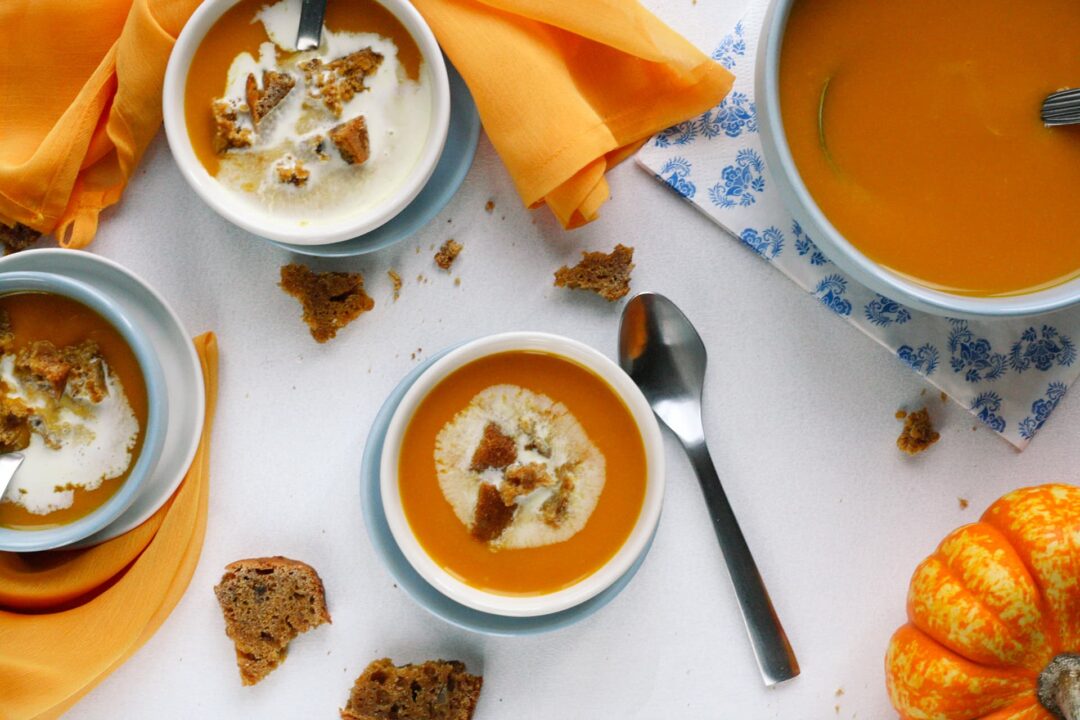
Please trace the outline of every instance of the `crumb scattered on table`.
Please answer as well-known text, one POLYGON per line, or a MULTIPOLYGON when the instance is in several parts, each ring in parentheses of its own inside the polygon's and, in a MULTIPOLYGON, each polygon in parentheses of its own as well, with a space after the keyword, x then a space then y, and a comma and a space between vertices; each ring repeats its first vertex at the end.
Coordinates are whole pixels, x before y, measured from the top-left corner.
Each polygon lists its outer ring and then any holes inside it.
POLYGON ((485 211, 490 214, 494 211, 495 207, 495 203, 493 199, 489 199, 485 205, 485 211))
POLYGON ((403 281, 400 275, 395 270, 391 269, 387 273, 392 283, 393 289, 393 300, 395 301, 399 299, 401 290, 403 286, 403 281))
POLYGON ((434 258, 436 265, 445 271, 449 271, 451 267, 463 248, 462 244, 452 239, 448 239, 438 250, 434 258))
POLYGON ((946 403, 948 400, 948 396, 943 390, 940 394, 940 398, 942 403, 946 403))
POLYGON ((968 508, 970 503, 968 499, 961 497, 957 499, 961 510, 964 510, 968 508))
POLYGON ((375 302, 364 290, 363 276, 359 273, 332 272, 316 273, 305 265, 293 263, 281 267, 280 286, 285 292, 300 300, 303 310, 303 320, 308 325, 313 338, 321 344, 335 337, 337 332, 363 313, 373 309, 375 302))
POLYGON ((940 436, 933 426, 926 408, 908 413, 904 419, 904 427, 900 435, 897 439, 897 448, 910 455, 915 455, 924 451, 939 440, 940 436))
POLYGON ((456 277, 454 281, 454 285, 456 286, 460 286, 461 284, 461 279, 460 277, 456 277))
POLYGON ((618 244, 610 254, 599 252, 583 252, 583 260, 573 267, 562 266, 555 274, 555 287, 592 290, 609 301, 615 301, 629 293, 631 274, 635 266, 632 261, 634 248, 618 244))

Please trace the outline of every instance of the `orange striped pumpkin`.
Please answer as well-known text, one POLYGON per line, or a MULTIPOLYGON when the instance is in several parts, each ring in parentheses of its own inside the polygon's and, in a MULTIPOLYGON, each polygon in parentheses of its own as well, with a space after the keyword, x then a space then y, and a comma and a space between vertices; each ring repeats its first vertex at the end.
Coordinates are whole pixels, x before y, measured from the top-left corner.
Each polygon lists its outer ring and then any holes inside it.
POLYGON ((907 607, 909 622, 892 636, 886 659, 887 688, 893 705, 904 720, 1080 720, 1080 487, 1057 484, 1018 490, 995 501, 978 522, 955 530, 917 569, 910 583, 907 607))

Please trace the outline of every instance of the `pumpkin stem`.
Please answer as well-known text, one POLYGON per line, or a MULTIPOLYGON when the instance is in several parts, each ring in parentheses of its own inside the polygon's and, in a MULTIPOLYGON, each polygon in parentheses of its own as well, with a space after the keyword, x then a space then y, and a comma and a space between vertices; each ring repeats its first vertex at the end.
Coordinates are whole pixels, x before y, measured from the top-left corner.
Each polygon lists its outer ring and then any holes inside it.
POLYGON ((1063 654, 1056 657, 1039 676, 1038 685, 1038 699, 1045 709, 1060 720, 1080 720, 1080 654, 1063 654))

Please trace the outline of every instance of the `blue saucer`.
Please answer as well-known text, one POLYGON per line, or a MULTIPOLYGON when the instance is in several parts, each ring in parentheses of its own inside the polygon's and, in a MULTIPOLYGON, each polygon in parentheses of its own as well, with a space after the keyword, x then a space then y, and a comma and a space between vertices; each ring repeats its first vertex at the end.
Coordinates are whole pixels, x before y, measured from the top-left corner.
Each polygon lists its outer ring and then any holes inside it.
POLYGON ((343 257, 361 255, 379 250, 409 237, 431 221, 446 205, 457 191, 471 166, 477 148, 480 128, 480 120, 475 104, 467 87, 455 68, 447 60, 451 105, 448 134, 442 155, 431 177, 419 195, 400 213, 385 224, 362 236, 326 245, 303 245, 269 241, 279 247, 298 254, 325 257, 343 257))
POLYGON ((398 547, 392 535, 382 508, 380 486, 380 461, 387 429, 392 416, 408 389, 427 368, 453 348, 449 348, 434 355, 408 373, 388 397, 374 420, 363 455, 360 482, 362 512, 369 537, 378 555, 397 582, 417 603, 434 615, 455 626, 478 633, 501 636, 517 636, 537 634, 565 628, 589 616, 610 602, 630 581, 641 566, 652 545, 652 537, 640 556, 625 574, 607 589, 582 604, 554 614, 535 617, 507 617, 480 612, 451 600, 425 581, 411 566, 398 547))

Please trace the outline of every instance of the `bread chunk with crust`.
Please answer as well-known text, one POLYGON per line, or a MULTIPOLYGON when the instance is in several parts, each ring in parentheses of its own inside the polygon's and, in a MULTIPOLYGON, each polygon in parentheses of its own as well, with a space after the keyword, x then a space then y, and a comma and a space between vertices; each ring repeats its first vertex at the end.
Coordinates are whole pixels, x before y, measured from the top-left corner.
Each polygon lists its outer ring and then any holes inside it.
POLYGON ((482 676, 469 674, 464 664, 458 661, 436 660, 396 667, 388 657, 371 662, 354 683, 347 705, 340 713, 342 720, 472 720, 483 684, 482 676))
POLYGON ((252 143, 252 134, 249 128, 240 128, 238 110, 232 103, 222 100, 215 100, 211 107, 215 129, 213 144, 216 154, 223 154, 231 149, 244 148, 250 147, 252 143))
POLYGON ((576 289, 592 290, 608 301, 614 301, 623 297, 629 292, 631 275, 634 265, 632 261, 634 249, 618 244, 610 254, 599 252, 584 252, 582 261, 573 267, 562 266, 555 274, 555 286, 576 289))
POLYGON ((63 393, 72 367, 71 362, 65 357, 65 353, 51 342, 46 340, 33 342, 21 348, 16 355, 14 366, 15 373, 58 399, 63 393))
POLYGON ((369 140, 366 123, 364 116, 357 117, 336 126, 329 131, 329 136, 336 146, 342 158, 346 163, 359 165, 367 161, 370 155, 369 140))
POLYGON ((317 572, 310 566, 302 562, 278 556, 241 560, 231 563, 214 591, 225 619, 226 633, 235 645, 237 663, 243 686, 257 684, 283 662, 290 642, 300 634, 331 621, 326 603, 324 586, 317 572))
POLYGON ((303 309, 303 320, 307 324, 314 339, 321 344, 335 337, 337 332, 362 314, 374 308, 374 300, 365 293, 363 277, 360 273, 329 272, 317 273, 304 265, 293 263, 280 268, 280 287, 286 292, 299 300, 303 309))
POLYGON ((246 79, 245 96, 253 124, 257 127, 262 119, 268 115, 289 93, 295 85, 295 80, 289 73, 282 73, 270 70, 264 70, 262 76, 262 86, 260 90, 254 74, 250 73, 246 79))

